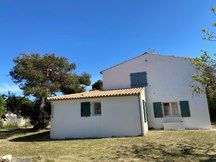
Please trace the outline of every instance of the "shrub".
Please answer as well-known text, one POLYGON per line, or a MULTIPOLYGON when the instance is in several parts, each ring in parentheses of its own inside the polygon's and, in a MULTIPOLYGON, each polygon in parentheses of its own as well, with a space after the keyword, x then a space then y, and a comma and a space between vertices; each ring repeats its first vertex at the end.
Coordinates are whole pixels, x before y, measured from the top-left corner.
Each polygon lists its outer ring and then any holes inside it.
POLYGON ((14 130, 19 128, 18 124, 15 122, 9 122, 5 124, 4 127, 5 129, 10 130, 14 130))
POLYGON ((100 80, 96 81, 96 82, 92 84, 92 90, 103 90, 103 81, 101 80, 100 80))
POLYGON ((4 128, 3 125, 2 121, 0 119, 0 129, 3 129, 4 128))

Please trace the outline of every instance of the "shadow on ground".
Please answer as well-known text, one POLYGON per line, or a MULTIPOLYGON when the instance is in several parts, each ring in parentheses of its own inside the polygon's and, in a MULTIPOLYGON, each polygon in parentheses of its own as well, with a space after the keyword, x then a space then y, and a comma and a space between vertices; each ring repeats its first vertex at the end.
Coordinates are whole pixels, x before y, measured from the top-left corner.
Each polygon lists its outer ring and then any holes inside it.
POLYGON ((214 150, 212 149, 213 145, 210 144, 207 148, 198 147, 189 145, 179 144, 175 147, 162 144, 148 143, 149 144, 137 145, 133 145, 129 147, 123 146, 120 147, 116 153, 117 157, 116 156, 117 159, 131 155, 135 158, 137 158, 145 160, 166 161, 174 161, 177 159, 188 159, 186 158, 193 159, 201 159, 197 161, 204 162, 212 162, 212 161, 216 162, 216 154, 214 150), (211 154, 213 150, 214 154, 211 154))
POLYGON ((31 133, 36 132, 31 128, 19 128, 21 129, 10 130, 6 130, 0 129, 0 139, 5 139, 11 137, 13 135, 21 135, 29 133, 31 133))
POLYGON ((16 142, 34 142, 47 141, 51 141, 50 136, 50 131, 44 131, 46 132, 42 131, 44 132, 40 132, 33 134, 23 136, 14 138, 9 141, 16 142))
POLYGON ((76 140, 87 140, 102 139, 100 138, 74 138, 58 139, 50 139, 50 131, 48 130, 40 132, 39 132, 28 135, 23 136, 14 138, 9 140, 12 142, 34 142, 49 141, 61 141, 76 140))

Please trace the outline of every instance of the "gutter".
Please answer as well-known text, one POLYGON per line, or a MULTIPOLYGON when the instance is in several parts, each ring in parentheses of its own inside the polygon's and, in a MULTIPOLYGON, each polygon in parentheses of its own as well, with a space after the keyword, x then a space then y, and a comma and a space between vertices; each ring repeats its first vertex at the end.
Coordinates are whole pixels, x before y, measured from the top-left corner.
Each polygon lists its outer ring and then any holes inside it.
POLYGON ((140 118, 141 132, 141 136, 144 136, 144 122, 143 111, 141 103, 141 96, 139 93, 138 97, 138 101, 139 109, 140 118))

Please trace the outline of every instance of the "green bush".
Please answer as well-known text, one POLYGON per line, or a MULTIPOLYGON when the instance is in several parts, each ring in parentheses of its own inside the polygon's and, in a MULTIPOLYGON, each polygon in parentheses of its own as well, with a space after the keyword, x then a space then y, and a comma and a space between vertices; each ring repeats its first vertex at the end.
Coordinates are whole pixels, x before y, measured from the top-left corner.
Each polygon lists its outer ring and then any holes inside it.
POLYGON ((4 128, 8 130, 14 130, 19 128, 19 127, 16 122, 8 122, 8 123, 4 125, 4 128))
POLYGON ((1 129, 5 128, 3 126, 3 124, 0 120, 0 129, 1 129))

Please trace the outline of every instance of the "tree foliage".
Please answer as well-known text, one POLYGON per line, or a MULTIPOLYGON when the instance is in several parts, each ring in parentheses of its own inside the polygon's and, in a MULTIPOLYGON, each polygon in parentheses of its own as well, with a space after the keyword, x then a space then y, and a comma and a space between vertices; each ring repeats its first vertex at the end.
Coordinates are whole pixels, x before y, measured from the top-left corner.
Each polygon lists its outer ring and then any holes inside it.
POLYGON ((92 84, 92 90, 103 90, 103 81, 101 80, 97 80, 96 82, 92 84))
POLYGON ((203 53, 201 56, 201 57, 193 59, 192 62, 194 66, 195 66, 197 70, 196 74, 193 75, 193 79, 200 83, 200 85, 194 85, 193 87, 195 92, 200 93, 206 92, 207 89, 207 91, 209 96, 213 98, 216 98, 216 60, 208 55, 206 51, 203 51, 203 53))
POLYGON ((6 111, 5 104, 6 104, 4 99, 1 95, 0 97, 0 118, 4 116, 2 115, 4 115, 6 111))
POLYGON ((37 98, 46 97, 50 96, 50 95, 60 91, 64 93, 72 93, 86 90, 82 87, 90 85, 90 74, 84 73, 79 76, 73 72, 76 68, 76 64, 68 62, 67 58, 63 57, 58 57, 54 54, 46 54, 42 56, 36 53, 29 54, 31 55, 26 54, 22 54, 14 59, 15 67, 11 70, 10 74, 12 77, 14 82, 18 84, 23 91, 25 95, 32 95, 37 98))
POLYGON ((36 98, 34 103, 36 107, 33 108, 32 112, 38 114, 34 116, 34 120, 39 122, 35 122, 35 128, 43 128, 43 122, 49 118, 45 117, 49 115, 45 110, 48 103, 46 103, 46 98, 49 96, 54 95, 58 92, 61 92, 65 94, 80 92, 85 91, 86 86, 90 85, 91 83, 90 79, 90 75, 86 73, 79 75, 73 72, 76 68, 75 63, 71 63, 64 57, 59 57, 54 54, 50 54, 40 55, 36 53, 32 53, 30 54, 22 54, 18 56, 18 57, 14 59, 15 66, 13 68, 10 73, 14 82, 22 89, 25 96, 32 96, 36 98))
MULTIPOLYGON (((216 120, 216 60, 215 55, 213 56, 209 55, 207 51, 202 50, 202 54, 201 57, 200 57, 193 59, 192 60, 193 65, 196 67, 197 71, 193 76, 193 79, 199 83, 201 83, 199 85, 197 84, 192 86, 195 92, 200 93, 206 93, 207 95, 208 102, 210 113, 211 118, 212 120, 216 120)), ((216 36, 214 33, 207 29, 202 29, 202 31, 204 35, 203 39, 205 40, 212 41, 216 41, 216 36)), ((211 10, 216 16, 216 7, 212 7, 211 10)), ((214 27, 216 27, 216 23, 215 22, 211 25, 214 27)))
POLYGON ((17 115, 17 116, 21 116, 25 118, 29 118, 31 116, 33 107, 34 107, 34 105, 32 101, 26 97, 17 96, 14 94, 9 93, 6 99, 6 105, 7 111, 9 111, 17 115))
POLYGON ((27 119, 30 119, 30 124, 34 125, 35 127, 35 129, 39 129, 49 124, 51 109, 50 102, 49 104, 46 100, 45 103, 44 112, 42 113, 40 113, 40 111, 39 107, 40 101, 36 99, 34 102, 29 99, 26 97, 16 96, 15 94, 11 94, 9 93, 6 100, 6 105, 7 111, 9 111, 17 115, 17 116, 21 116, 27 119))

